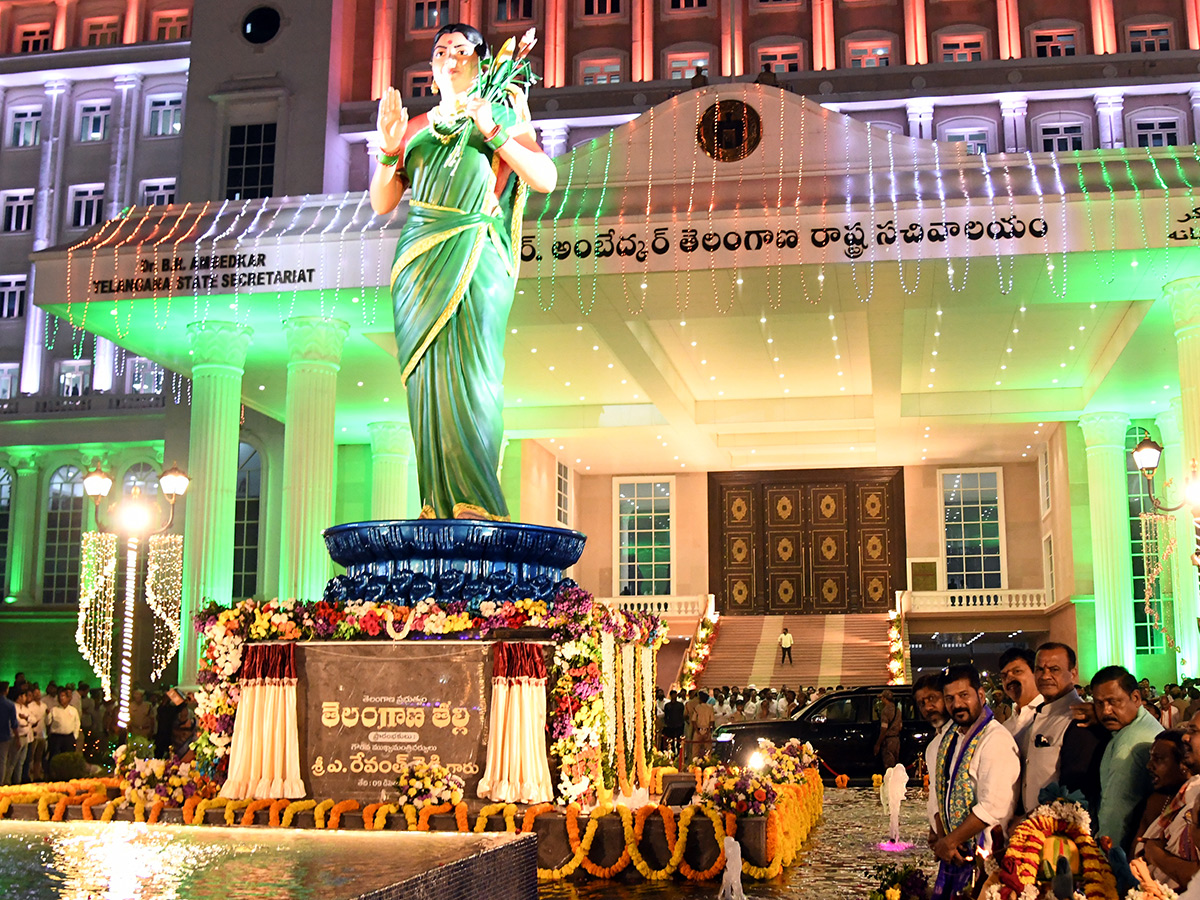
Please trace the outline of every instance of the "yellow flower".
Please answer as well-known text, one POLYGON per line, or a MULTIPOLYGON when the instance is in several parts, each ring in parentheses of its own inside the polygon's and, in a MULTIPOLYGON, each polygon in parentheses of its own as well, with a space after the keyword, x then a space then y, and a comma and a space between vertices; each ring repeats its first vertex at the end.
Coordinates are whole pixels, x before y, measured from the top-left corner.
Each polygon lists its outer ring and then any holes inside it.
POLYGON ((885 890, 885 900, 900 900, 900 889, 898 886, 894 886, 885 890))

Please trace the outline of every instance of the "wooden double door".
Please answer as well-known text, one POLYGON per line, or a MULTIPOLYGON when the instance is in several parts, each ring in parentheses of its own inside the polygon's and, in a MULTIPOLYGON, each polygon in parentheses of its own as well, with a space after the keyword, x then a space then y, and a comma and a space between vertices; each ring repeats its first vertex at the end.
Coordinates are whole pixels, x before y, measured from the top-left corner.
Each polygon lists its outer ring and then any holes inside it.
POLYGON ((901 468, 869 468, 722 473, 709 474, 710 589, 717 597, 717 609, 724 614, 772 615, 883 612, 891 608, 895 591, 905 588, 905 551, 903 476, 901 468))

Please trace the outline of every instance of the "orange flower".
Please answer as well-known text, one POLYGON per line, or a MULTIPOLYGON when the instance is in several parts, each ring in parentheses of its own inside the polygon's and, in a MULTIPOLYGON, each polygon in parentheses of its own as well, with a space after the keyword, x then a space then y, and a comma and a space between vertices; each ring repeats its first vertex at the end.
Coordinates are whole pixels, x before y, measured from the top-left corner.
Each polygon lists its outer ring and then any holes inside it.
POLYGON ((753 797, 760 802, 766 801, 766 793, 762 788, 755 790, 753 797))

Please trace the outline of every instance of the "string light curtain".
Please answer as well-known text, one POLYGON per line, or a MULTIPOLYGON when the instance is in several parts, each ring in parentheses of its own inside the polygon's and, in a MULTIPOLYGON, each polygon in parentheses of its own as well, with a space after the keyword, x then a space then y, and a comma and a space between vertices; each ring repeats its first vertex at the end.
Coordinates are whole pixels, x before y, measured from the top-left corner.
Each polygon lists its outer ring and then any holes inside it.
POLYGON ((151 680, 157 680, 178 651, 180 643, 181 590, 182 578, 183 536, 175 534, 154 535, 149 538, 145 590, 146 601, 153 613, 153 651, 151 680))
POLYGON ((116 589, 117 535, 91 531, 81 535, 80 597, 77 623, 76 642, 81 654, 97 677, 107 700, 112 698, 112 647, 116 589))
POLYGON ((554 795, 546 748, 546 689, 547 675, 542 646, 531 643, 499 643, 494 645, 492 696, 486 768, 478 786, 479 797, 499 802, 539 803, 552 801, 554 795))
POLYGON ((301 778, 296 700, 295 643, 286 642, 270 644, 249 644, 242 669, 241 692, 230 750, 229 775, 219 795, 230 799, 302 798, 306 792, 301 778))

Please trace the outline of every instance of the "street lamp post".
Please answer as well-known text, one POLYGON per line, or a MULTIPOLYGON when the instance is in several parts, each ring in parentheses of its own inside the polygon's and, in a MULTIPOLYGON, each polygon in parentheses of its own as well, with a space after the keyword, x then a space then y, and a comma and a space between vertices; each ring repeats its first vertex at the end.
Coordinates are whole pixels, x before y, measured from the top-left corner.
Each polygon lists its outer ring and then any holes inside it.
POLYGON ((1163 447, 1147 435, 1132 451, 1133 460, 1146 480, 1149 497, 1154 508, 1163 513, 1175 512, 1187 507, 1193 518, 1195 539, 1191 559, 1193 566, 1200 567, 1200 473, 1196 458, 1191 459, 1190 473, 1184 484, 1182 501, 1174 506, 1167 506, 1154 495, 1153 480, 1163 452, 1163 447))
POLYGON ((94 501, 97 530, 108 530, 126 536, 126 567, 121 648, 120 681, 117 724, 122 730, 128 726, 130 697, 132 686, 132 660, 137 590, 138 553, 143 536, 162 534, 171 528, 174 519, 176 499, 186 493, 189 483, 189 477, 174 465, 159 475, 159 486, 169 505, 165 523, 156 529, 152 528, 155 510, 142 499, 140 487, 134 486, 130 497, 110 508, 115 514, 117 528, 106 529, 100 510, 101 502, 111 491, 114 479, 97 464, 83 479, 85 493, 94 501))

